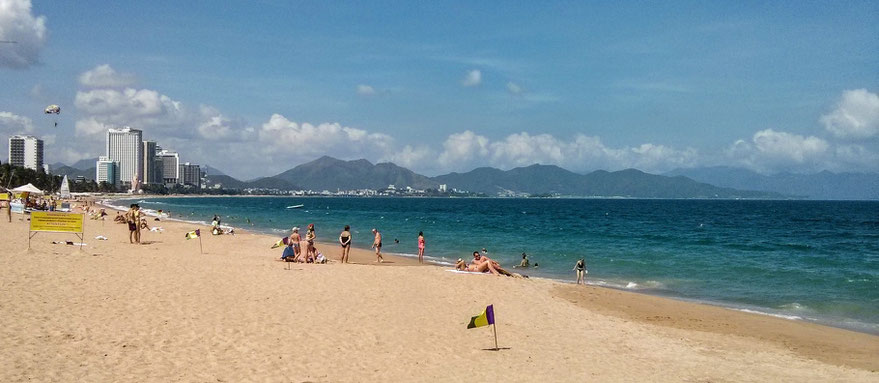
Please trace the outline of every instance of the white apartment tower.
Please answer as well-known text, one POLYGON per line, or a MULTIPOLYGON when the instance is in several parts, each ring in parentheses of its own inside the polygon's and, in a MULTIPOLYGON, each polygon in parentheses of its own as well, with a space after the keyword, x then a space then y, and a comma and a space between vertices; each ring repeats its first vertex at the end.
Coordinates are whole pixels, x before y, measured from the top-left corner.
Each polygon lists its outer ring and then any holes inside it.
POLYGON ((123 184, 130 185, 133 179, 143 181, 143 148, 142 131, 127 127, 120 129, 109 129, 107 135, 107 156, 110 161, 114 161, 118 163, 118 179, 123 184))
POLYGON ((43 169, 43 141, 33 136, 26 136, 17 135, 9 137, 9 148, 8 163, 15 166, 23 167, 35 170, 43 169))

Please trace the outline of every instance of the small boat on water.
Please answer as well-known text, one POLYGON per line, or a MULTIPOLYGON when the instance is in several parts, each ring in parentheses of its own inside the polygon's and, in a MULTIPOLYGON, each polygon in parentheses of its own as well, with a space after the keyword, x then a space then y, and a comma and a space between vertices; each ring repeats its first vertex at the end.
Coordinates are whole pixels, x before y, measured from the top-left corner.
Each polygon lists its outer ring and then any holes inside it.
POLYGON ((298 205, 287 206, 287 209, 296 209, 304 207, 304 205, 302 204, 298 205))

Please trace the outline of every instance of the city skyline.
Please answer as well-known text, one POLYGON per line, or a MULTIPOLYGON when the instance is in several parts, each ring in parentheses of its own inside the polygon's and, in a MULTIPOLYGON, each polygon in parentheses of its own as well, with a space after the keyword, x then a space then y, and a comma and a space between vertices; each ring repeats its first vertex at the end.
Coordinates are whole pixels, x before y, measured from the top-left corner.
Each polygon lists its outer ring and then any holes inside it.
POLYGON ((487 166, 505 169, 537 163, 557 165, 578 172, 632 168, 658 173, 678 168, 729 165, 762 172, 879 171, 879 54, 877 5, 871 2, 815 3, 793 6, 777 3, 676 2, 661 5, 621 4, 429 4, 383 3, 368 7, 345 4, 278 3, 238 4, 216 7, 198 3, 101 6, 91 2, 67 4, 1 0, 11 11, 0 22, 0 39, 20 42, 0 48, 0 81, 9 86, 0 94, 0 135, 31 134, 45 138, 47 163, 98 157, 105 130, 129 125, 169 147, 186 148, 190 161, 210 165, 239 178, 273 175, 322 155, 394 163, 429 176, 487 166), (62 105, 61 115, 41 114, 47 104, 62 105), (86 25, 76 22, 86 17, 95 21, 86 25))

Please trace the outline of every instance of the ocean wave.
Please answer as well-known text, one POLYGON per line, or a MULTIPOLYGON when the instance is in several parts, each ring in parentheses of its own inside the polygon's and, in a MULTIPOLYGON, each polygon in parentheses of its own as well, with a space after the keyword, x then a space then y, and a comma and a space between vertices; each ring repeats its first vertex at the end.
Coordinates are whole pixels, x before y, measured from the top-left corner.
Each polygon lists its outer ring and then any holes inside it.
POLYGON ((790 310, 803 311, 808 309, 808 307, 800 304, 796 302, 792 302, 794 303, 784 304, 778 307, 786 310, 790 310))
POLYGON ((800 316, 794 315, 788 315, 768 312, 756 310, 741 308, 734 308, 738 311, 756 314, 769 316, 781 318, 791 320, 803 320, 804 318, 800 316))

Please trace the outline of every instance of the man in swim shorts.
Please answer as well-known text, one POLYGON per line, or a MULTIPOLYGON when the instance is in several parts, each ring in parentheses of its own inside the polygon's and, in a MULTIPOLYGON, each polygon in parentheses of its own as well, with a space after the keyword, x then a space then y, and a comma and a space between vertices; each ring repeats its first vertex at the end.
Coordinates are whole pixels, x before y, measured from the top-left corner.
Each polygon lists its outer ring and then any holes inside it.
POLYGON ((374 242, 372 246, 375 250, 376 255, 377 257, 376 262, 383 263, 383 258, 381 254, 382 238, 381 233, 377 229, 373 228, 372 231, 374 235, 374 242))

